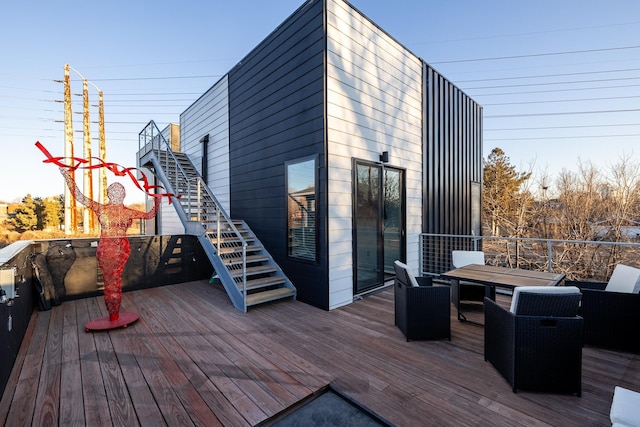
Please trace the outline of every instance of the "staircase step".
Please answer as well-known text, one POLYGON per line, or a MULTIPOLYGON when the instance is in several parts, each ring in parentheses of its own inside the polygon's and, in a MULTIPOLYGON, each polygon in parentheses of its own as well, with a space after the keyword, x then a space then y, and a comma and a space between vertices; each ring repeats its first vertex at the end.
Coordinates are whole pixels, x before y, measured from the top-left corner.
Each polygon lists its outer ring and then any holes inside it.
POLYGON ((271 276, 255 279, 247 279, 247 290, 251 290, 269 286, 281 285, 285 284, 285 279, 280 276, 271 276))
MULTIPOLYGON (((244 281, 246 285, 246 307, 269 301, 290 297, 296 298, 296 291, 274 262, 271 257, 260 244, 249 227, 243 220, 223 218, 216 200, 212 195, 206 184, 199 186, 195 184, 199 174, 187 154, 154 149, 155 157, 154 166, 164 171, 164 184, 181 196, 175 208, 180 210, 181 218, 200 223, 211 243, 206 249, 208 256, 214 258, 211 262, 227 271, 221 276, 228 280, 231 274, 232 284, 244 281), (244 279, 242 269, 243 251, 247 265, 244 271, 244 279), (220 241, 215 236, 220 235, 220 241)), ((181 254, 170 254, 168 268, 171 268, 181 260, 181 254)), ((233 296, 234 304, 239 309, 237 298, 233 296)), ((237 295, 235 289, 228 290, 237 295)), ((152 128, 157 130, 154 122, 152 128)), ((225 283, 225 288, 230 284, 225 283)))
MULTIPOLYGON (((242 247, 222 247, 218 250, 220 254, 241 253, 242 251, 242 247)), ((246 249, 247 253, 259 251, 263 249, 263 247, 259 245, 248 245, 246 249)))
POLYGON ((248 306, 282 298, 291 297, 295 294, 293 290, 285 287, 279 288, 260 292, 254 293, 247 295, 246 301, 248 306))
MULTIPOLYGON (((262 274, 272 273, 277 271, 277 268, 275 266, 267 265, 258 265, 260 266, 248 267, 244 270, 247 276, 262 274)), ((231 270, 230 273, 232 277, 242 277, 242 269, 237 270, 231 270)))
MULTIPOLYGON (((221 243, 241 243, 242 241, 235 236, 223 237, 219 239, 212 233, 210 233, 208 237, 211 239, 212 243, 216 244, 218 241, 221 243)), ((256 239, 248 236, 244 238, 246 242, 252 242, 256 239)))
MULTIPOLYGON (((271 258, 267 255, 263 254, 259 254, 253 255, 246 256, 246 263, 252 263, 268 261, 271 258)), ((227 258, 223 260, 226 266, 238 265, 242 263, 242 257, 236 257, 234 258, 227 258)))

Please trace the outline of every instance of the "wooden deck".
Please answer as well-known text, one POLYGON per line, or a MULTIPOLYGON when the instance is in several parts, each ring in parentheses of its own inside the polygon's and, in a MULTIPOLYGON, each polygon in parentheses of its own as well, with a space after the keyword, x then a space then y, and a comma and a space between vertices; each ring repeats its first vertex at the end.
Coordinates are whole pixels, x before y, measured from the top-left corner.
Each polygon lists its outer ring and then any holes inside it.
POLYGON ((234 309, 220 285, 210 285, 204 281, 124 293, 123 311, 137 311, 142 318, 130 327, 109 332, 85 333, 84 322, 106 314, 102 297, 67 302, 49 311, 34 313, 17 362, 0 403, 0 423, 9 426, 109 426, 162 425, 241 426, 258 424, 329 383, 397 426, 440 425, 463 426, 610 426, 608 417, 614 385, 640 388, 640 356, 586 347, 583 354, 583 396, 514 392, 483 355, 483 328, 456 320, 452 308, 452 340, 408 342, 394 324, 392 288, 328 313, 300 302, 282 301, 250 309, 246 315, 234 309))

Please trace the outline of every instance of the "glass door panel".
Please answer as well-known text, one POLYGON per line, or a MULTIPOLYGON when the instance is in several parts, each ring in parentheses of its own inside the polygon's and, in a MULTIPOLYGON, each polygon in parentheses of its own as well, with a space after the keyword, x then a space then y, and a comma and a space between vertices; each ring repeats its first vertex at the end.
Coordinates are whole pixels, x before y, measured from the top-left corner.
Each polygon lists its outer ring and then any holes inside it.
POLYGON ((388 168, 384 168, 384 190, 383 235, 384 257, 384 272, 390 275, 394 275, 393 261, 404 259, 402 251, 403 246, 404 223, 403 200, 402 175, 402 171, 388 168))
POLYGON ((382 285, 385 279, 385 273, 393 275, 393 261, 397 259, 403 259, 404 237, 404 204, 403 171, 396 169, 384 167, 380 164, 356 163, 355 184, 355 208, 354 212, 355 222, 355 280, 354 293, 358 294, 382 285))
POLYGON ((362 164, 356 164, 356 219, 355 223, 356 253, 356 287, 355 292, 359 293, 376 285, 379 281, 381 274, 378 245, 380 231, 380 169, 373 166, 362 164))

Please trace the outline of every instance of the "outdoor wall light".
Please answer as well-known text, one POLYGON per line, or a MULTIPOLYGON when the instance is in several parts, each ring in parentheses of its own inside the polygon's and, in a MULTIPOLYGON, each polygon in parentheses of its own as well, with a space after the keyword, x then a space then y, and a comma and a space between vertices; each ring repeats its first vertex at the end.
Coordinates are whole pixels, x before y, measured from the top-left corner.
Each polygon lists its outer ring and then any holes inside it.
POLYGON ((0 288, 0 303, 4 304, 5 303, 6 303, 8 299, 6 293, 4 289, 0 288))
POLYGON ((389 155, 388 151, 383 151, 380 155, 380 161, 383 163, 388 163, 389 161, 389 155))

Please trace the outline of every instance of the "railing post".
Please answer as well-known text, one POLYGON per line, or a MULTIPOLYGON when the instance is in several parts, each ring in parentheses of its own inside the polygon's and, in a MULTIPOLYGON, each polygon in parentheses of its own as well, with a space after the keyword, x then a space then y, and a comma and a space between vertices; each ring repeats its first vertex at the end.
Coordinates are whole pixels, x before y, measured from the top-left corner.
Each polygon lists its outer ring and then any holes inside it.
POLYGON ((419 259, 419 272, 420 276, 424 276, 424 256, 425 252, 424 247, 424 241, 425 237, 424 234, 420 234, 419 237, 419 243, 420 247, 419 254, 420 254, 419 259))
POLYGON ((202 201, 201 188, 201 184, 200 179, 197 179, 197 201, 196 203, 198 207, 197 211, 198 213, 198 222, 202 222, 202 201))
POLYGON ((246 284, 247 279, 246 270, 246 259, 247 243, 245 242, 243 243, 242 254, 242 282, 243 304, 245 312, 247 308, 246 303, 247 299, 246 284))
POLYGON ((217 211, 216 230, 216 239, 217 243, 216 244, 218 249, 218 253, 220 250, 220 230, 221 232, 220 225, 220 217, 221 213, 219 209, 217 211))
POLYGON ((551 272, 552 272, 552 267, 553 263, 552 256, 552 244, 551 240, 547 239, 547 243, 548 259, 548 271, 551 272))

